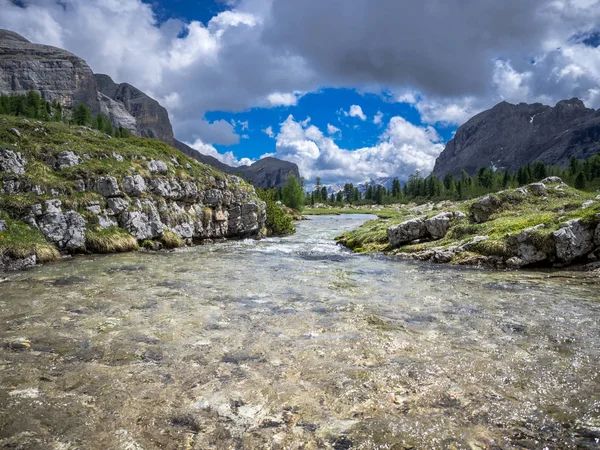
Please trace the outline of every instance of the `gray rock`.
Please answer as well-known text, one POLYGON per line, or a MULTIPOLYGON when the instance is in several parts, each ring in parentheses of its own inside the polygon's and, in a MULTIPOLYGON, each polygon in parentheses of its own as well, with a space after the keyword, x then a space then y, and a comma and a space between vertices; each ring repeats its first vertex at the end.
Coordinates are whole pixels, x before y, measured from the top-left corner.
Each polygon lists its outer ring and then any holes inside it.
POLYGON ((20 152, 14 152, 10 150, 4 149, 0 149, 0 171, 10 172, 19 175, 25 174, 25 166, 27 162, 20 152))
POLYGON ((58 248, 68 250, 75 250, 84 247, 85 243, 85 234, 86 228, 84 219, 75 211, 68 211, 66 212, 47 212, 38 219, 38 224, 39 228, 45 236, 47 240, 55 244, 58 248))
POLYGON ((96 192, 105 197, 116 197, 121 195, 121 192, 119 188, 118 183, 115 177, 110 176, 106 177, 101 177, 97 180, 96 187, 96 192))
POLYGON ((509 236, 508 240, 508 244, 513 250, 516 255, 516 259, 513 259, 508 265, 512 267, 520 267, 544 261, 551 257, 546 252, 536 246, 536 243, 534 237, 535 231, 545 228, 544 223, 536 226, 529 228, 518 234, 509 236))
POLYGON ((529 190, 531 191, 533 195, 540 196, 547 195, 548 191, 546 186, 542 183, 533 183, 528 185, 529 190))
POLYGON ((540 182, 547 185, 550 184, 564 184, 563 180, 560 178, 556 176, 552 176, 545 178, 540 182))
POLYGON ((409 242, 427 237, 428 233, 425 223, 422 219, 416 218, 404 222, 400 224, 387 229, 387 237, 392 247, 396 247, 409 242))
POLYGON ((447 233, 450 228, 452 220, 456 218, 462 218, 467 216, 461 212, 444 212, 433 217, 429 219, 425 220, 425 225, 429 233, 433 239, 440 239, 444 237, 447 233))
POLYGON ((598 224, 595 230, 594 237, 594 243, 596 246, 600 246, 600 213, 596 215, 598 223, 598 224))
POLYGON ((590 201, 583 202, 582 205, 582 209, 585 209, 589 207, 594 205, 595 202, 592 200, 588 200, 590 201))
POLYGON ((21 133, 19 132, 20 131, 14 128, 12 128, 8 131, 11 133, 16 136, 20 138, 21 137, 21 133))
POLYGON ((490 217, 492 215, 499 211, 502 207, 502 202, 500 198, 494 195, 488 195, 472 205, 470 211, 471 217, 473 221, 479 223, 486 222, 490 217))
POLYGON ((167 199, 179 199, 183 197, 182 189, 181 185, 177 181, 173 180, 169 180, 165 178, 156 178, 151 180, 150 184, 150 188, 153 193, 159 196, 163 197, 167 199))
POLYGON ((7 225, 6 221, 2 220, 0 220, 0 232, 5 231, 7 229, 7 225))
POLYGON ((80 159, 77 155, 70 151, 64 151, 59 154, 56 164, 57 169, 61 170, 65 168, 72 167, 76 166, 80 164, 80 159))
POLYGON ((164 230, 163 225, 156 207, 153 203, 148 201, 142 204, 142 210, 138 211, 130 211, 122 213, 120 223, 122 228, 126 229, 130 233, 139 240, 153 239, 162 236, 164 230))
POLYGON ((127 111, 126 106, 122 103, 112 99, 99 91, 98 93, 98 99, 102 113, 109 118, 113 125, 117 128, 122 127, 130 131, 134 135, 139 135, 136 119, 127 111))
POLYGON ((594 238, 593 231, 586 226, 581 219, 575 219, 562 224, 560 229, 552 234, 556 247, 557 256, 560 261, 566 263, 570 263, 578 258, 582 257, 591 252, 594 248, 594 238))
POLYGON ((223 195, 222 191, 215 189, 212 190, 204 191, 203 197, 203 201, 205 205, 211 206, 215 206, 221 203, 223 199, 223 195))
POLYGON ((15 259, 6 255, 0 254, 0 272, 7 272, 18 271, 26 269, 35 266, 37 262, 37 258, 35 254, 25 258, 19 259, 15 259))
POLYGON ((107 205, 110 210, 114 214, 118 214, 128 209, 130 205, 129 201, 123 198, 116 197, 114 198, 107 198, 107 205))
POLYGON ((62 211, 62 203, 61 201, 57 199, 52 199, 54 200, 47 200, 45 203, 44 212, 50 214, 61 213, 62 211))
POLYGON ((150 173, 155 174, 164 174, 168 173, 168 167, 166 163, 162 161, 158 160, 152 160, 148 162, 148 169, 150 173))
POLYGON ((524 196, 528 196, 529 195, 529 191, 525 188, 524 188, 520 187, 522 188, 518 188, 514 191, 517 193, 524 196))
POLYGON ((111 217, 108 216, 103 214, 99 214, 101 215, 98 215, 98 224, 103 228, 117 227, 118 226, 118 222, 111 217))
POLYGON ((86 190, 86 184, 83 180, 79 179, 77 180, 75 180, 75 189, 79 192, 85 192, 86 190))
POLYGON ((93 203, 89 204, 86 206, 85 207, 86 210, 96 215, 97 215, 101 214, 102 210, 98 201, 93 203))
POLYGON ((144 178, 138 175, 124 177, 123 182, 123 189, 126 194, 132 197, 138 197, 142 195, 146 192, 146 184, 144 178))

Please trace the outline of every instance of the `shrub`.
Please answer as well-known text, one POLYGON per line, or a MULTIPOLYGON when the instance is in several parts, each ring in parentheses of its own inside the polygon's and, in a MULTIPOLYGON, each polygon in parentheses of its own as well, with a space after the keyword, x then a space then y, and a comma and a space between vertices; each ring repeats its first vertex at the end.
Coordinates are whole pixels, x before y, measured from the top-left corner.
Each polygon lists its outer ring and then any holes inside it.
POLYGON ((276 193, 275 189, 268 190, 264 190, 257 188, 256 190, 260 199, 266 203, 266 225, 268 235, 283 235, 295 233, 295 227, 292 220, 275 201, 276 193))

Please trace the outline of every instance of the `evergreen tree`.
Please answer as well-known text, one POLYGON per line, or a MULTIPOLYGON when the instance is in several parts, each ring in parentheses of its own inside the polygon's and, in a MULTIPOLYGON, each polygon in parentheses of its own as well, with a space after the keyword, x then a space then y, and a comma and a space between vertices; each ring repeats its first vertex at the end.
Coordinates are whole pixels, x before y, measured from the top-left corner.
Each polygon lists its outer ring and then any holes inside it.
POLYGON ((73 111, 72 119, 75 124, 82 126, 89 125, 91 121, 91 113, 88 107, 84 104, 79 104, 73 111))
POLYGON ((577 175, 574 185, 575 188, 581 190, 585 188, 586 184, 586 182, 584 174, 581 170, 577 175))
POLYGON ((302 208, 304 196, 300 184, 298 180, 294 175, 290 175, 287 180, 285 185, 281 192, 282 198, 282 202, 287 206, 291 208, 300 210, 302 208))

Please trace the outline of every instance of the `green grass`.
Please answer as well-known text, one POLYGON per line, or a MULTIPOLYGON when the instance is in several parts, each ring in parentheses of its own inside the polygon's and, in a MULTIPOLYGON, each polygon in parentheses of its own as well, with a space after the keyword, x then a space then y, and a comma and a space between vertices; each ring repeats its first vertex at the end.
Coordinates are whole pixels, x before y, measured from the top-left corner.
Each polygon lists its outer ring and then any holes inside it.
POLYGON ((7 229, 0 233, 0 254, 16 259, 21 259, 36 255, 39 262, 47 262, 59 259, 60 255, 57 249, 51 244, 46 241, 44 236, 39 230, 29 227, 26 223, 10 219, 5 217, 7 224, 7 229))
POLYGON ((168 231, 164 231, 163 235, 160 239, 160 241, 166 249, 173 249, 183 247, 184 243, 182 239, 173 232, 166 230, 168 231))
POLYGON ((94 253, 120 253, 124 252, 135 251, 139 249, 138 243, 135 237, 134 237, 126 231, 117 227, 111 227, 106 229, 86 230, 86 249, 94 253))

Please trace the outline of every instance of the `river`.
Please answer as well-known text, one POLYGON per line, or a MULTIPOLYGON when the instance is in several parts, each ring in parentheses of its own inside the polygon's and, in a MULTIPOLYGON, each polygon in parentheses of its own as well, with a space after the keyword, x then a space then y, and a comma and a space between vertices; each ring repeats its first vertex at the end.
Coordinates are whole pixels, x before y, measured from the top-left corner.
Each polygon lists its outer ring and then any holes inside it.
POLYGON ((443 267, 351 253, 333 243, 333 236, 360 225, 367 216, 313 217, 298 224, 298 233, 292 237, 228 242, 167 252, 78 257, 9 276, 0 285, 0 448, 39 449, 318 449, 422 449, 600 448, 600 285, 574 273, 489 271, 443 267))

